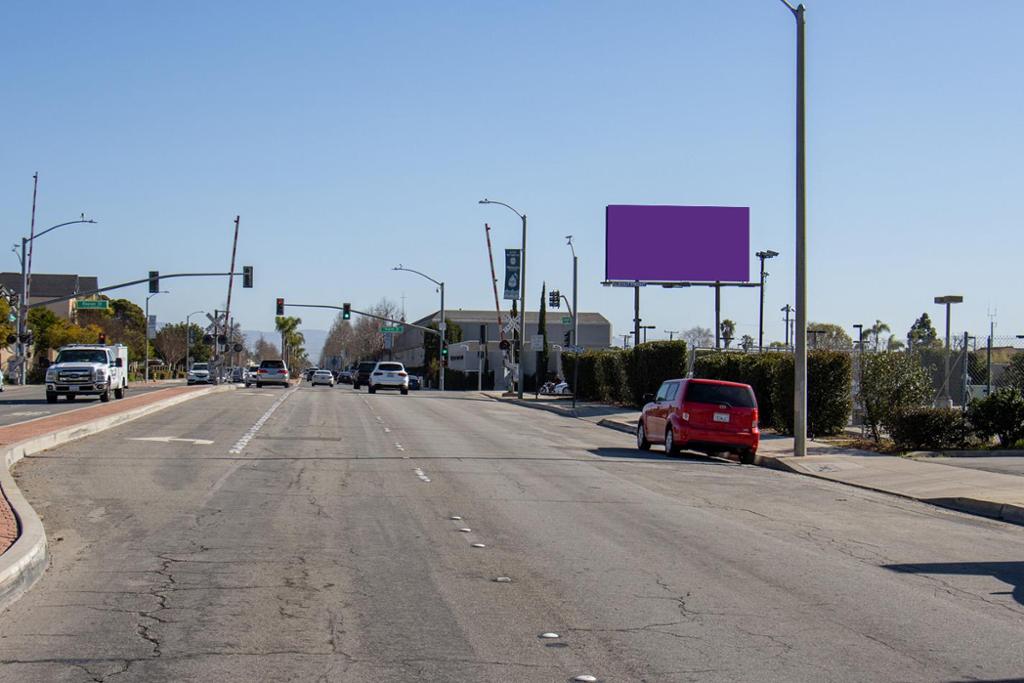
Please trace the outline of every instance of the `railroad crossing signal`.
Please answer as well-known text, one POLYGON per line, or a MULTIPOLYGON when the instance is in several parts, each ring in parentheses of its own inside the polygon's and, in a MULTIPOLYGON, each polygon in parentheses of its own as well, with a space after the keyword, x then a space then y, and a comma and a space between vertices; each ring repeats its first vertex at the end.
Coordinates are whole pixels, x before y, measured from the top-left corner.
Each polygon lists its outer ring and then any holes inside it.
POLYGON ((283 316, 284 312, 285 302, 283 298, 276 298, 276 316, 283 316))
POLYGON ((351 320, 351 304, 346 302, 347 303, 343 303, 343 315, 342 313, 343 320, 351 320))
POLYGON ((253 288, 253 266, 243 266, 243 288, 253 288))

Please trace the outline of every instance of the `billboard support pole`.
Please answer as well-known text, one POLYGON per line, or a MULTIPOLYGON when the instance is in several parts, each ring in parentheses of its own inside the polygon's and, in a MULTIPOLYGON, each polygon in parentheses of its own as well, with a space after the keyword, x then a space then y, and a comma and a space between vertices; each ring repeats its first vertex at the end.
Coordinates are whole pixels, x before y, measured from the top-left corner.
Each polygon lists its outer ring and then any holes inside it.
POLYGON ((641 323, 640 312, 640 287, 636 286, 634 289, 634 336, 635 344, 638 344, 640 339, 640 327, 641 323))
POLYGON ((713 286, 715 290, 715 346, 716 350, 720 349, 721 345, 721 282, 715 282, 713 286))

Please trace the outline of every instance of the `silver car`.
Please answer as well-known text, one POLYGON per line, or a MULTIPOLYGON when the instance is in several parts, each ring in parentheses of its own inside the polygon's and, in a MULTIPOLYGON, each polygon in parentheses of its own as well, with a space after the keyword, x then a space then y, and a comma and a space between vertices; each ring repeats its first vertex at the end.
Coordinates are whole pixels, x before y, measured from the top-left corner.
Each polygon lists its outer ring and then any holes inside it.
POLYGON ((200 383, 209 384, 213 381, 208 363, 202 362, 195 362, 192 366, 187 375, 187 384, 192 385, 200 383))
POLYGON ((368 385, 368 392, 373 394, 379 389, 397 389, 404 395, 408 394, 409 388, 409 376, 405 369, 403 363, 387 361, 377 363, 369 378, 368 385))
POLYGON ((332 372, 328 370, 317 370, 312 374, 311 381, 311 386, 316 386, 321 384, 333 387, 335 383, 334 377, 332 372))
POLYGON ((278 384, 288 388, 289 385, 289 372, 287 367, 283 360, 262 360, 257 371, 256 387, 261 388, 267 384, 278 384))

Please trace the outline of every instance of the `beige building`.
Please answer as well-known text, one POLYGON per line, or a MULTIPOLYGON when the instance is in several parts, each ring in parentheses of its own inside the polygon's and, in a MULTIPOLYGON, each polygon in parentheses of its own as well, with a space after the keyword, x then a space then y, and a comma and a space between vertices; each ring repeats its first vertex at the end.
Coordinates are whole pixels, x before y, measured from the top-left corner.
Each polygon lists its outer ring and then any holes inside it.
MULTIPOLYGON (((445 310, 445 318, 461 327, 464 343, 453 343, 449 349, 449 368, 476 373, 480 363, 478 352, 481 348, 479 341, 484 341, 487 372, 502 368, 503 353, 498 348, 500 336, 497 314, 494 310, 445 310)), ((611 324, 602 314, 582 312, 579 323, 579 345, 586 349, 605 349, 611 345, 611 324)), ((423 342, 426 332, 407 326, 403 334, 396 337, 393 349, 393 358, 411 368, 423 368, 425 364, 423 342)), ((546 323, 549 351, 549 371, 558 372, 560 368, 559 352, 564 344, 565 334, 572 326, 561 321, 569 314, 560 310, 547 310, 546 323)), ((531 339, 538 331, 538 312, 532 311, 526 314, 526 332, 523 358, 525 374, 534 375, 538 348, 532 346, 531 339)), ((414 322, 414 324, 428 327, 439 322, 439 312, 435 312, 414 322)))
MULTIPOLYGON (((32 274, 30 288, 30 305, 51 299, 61 297, 70 296, 82 291, 91 291, 98 288, 98 278, 94 276, 81 276, 73 274, 32 274)), ((65 319, 74 320, 75 297, 64 301, 45 306, 60 317, 65 319)), ((0 272, 0 285, 21 295, 22 291, 22 277, 20 273, 0 272)))

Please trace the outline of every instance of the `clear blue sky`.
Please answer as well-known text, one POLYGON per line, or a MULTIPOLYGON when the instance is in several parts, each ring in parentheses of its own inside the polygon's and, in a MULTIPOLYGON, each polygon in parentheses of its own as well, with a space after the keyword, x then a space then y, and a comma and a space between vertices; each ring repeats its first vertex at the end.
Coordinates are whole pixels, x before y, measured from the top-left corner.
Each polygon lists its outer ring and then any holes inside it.
MULTIPOLYGON (((257 288, 236 291, 234 309, 246 329, 273 329, 273 299, 363 306, 405 294, 410 318, 436 309, 436 295, 425 280, 389 270, 400 262, 447 281, 449 307, 487 308, 493 305, 482 223, 491 222, 497 251, 519 243, 518 220, 504 208, 476 204, 484 196, 505 201, 530 214, 528 297, 537 306, 541 280, 569 292, 572 262, 562 236, 573 233, 581 261, 581 308, 605 313, 617 333, 632 330, 632 291, 602 288, 604 206, 610 203, 711 204, 751 206, 751 249, 776 249, 767 294, 767 337, 782 338, 781 307, 793 299, 794 20, 778 0, 482 3, 469 0, 443 3, 261 2, 39 2, 10 4, 0 25, 3 162, 0 166, 0 218, 9 243, 28 232, 32 172, 40 172, 38 226, 45 227, 87 213, 101 224, 59 230, 39 240, 35 271, 96 274, 104 284, 142 277, 146 271, 227 270, 233 217, 242 215, 239 262, 256 266, 257 288)), ((962 293, 967 302, 955 309, 954 329, 986 332, 988 308, 998 308, 998 334, 1024 333, 1020 275, 1024 189, 1024 60, 1020 47, 1024 2, 1005 0, 972 5, 944 0, 841 3, 810 0, 808 12, 809 317, 848 326, 881 318, 902 334, 922 310, 942 321, 934 295, 962 293)), ((645 290, 642 317, 660 330, 713 324, 712 291, 645 290)), ((175 282, 152 305, 162 322, 223 304, 226 282, 175 282)), ((725 292, 724 315, 738 322, 738 334, 757 334, 757 290, 725 292)), ((307 326, 326 328, 332 316, 302 311, 307 326)), ((141 304, 145 291, 140 287, 124 292, 141 304)), ((18 268, 12 253, 3 269, 18 268)))

